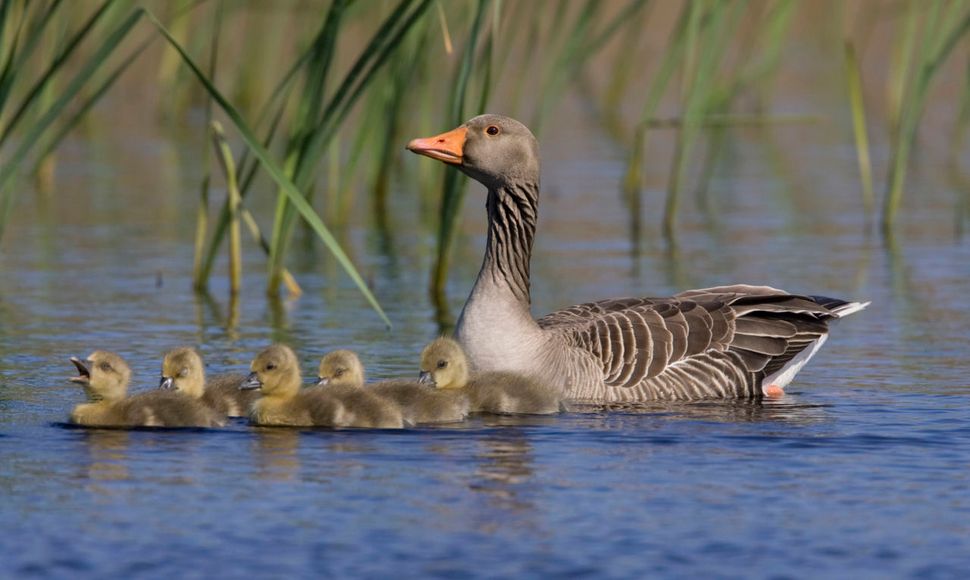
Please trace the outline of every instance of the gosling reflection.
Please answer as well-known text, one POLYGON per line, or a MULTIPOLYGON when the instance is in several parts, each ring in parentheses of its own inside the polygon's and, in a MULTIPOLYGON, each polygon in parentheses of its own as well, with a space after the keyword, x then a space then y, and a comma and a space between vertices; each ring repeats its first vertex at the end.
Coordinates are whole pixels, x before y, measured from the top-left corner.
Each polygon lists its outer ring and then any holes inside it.
POLYGON ((488 495, 490 507, 487 518, 479 525, 486 529, 502 525, 501 518, 496 518, 491 509, 517 513, 535 510, 533 502, 526 497, 528 485, 534 476, 532 446, 521 432, 510 431, 481 439, 482 451, 475 456, 478 463, 470 490, 488 495))
POLYGON ((83 475, 87 480, 86 489, 97 494, 106 494, 118 491, 112 488, 112 482, 126 481, 130 479, 129 469, 127 464, 128 458, 129 432, 124 430, 85 430, 80 433, 87 448, 89 461, 84 467, 85 471, 83 475))
POLYGON ((254 428, 255 439, 254 448, 257 463, 256 470, 256 477, 262 480, 277 481, 292 481, 297 479, 300 467, 298 452, 300 432, 290 429, 266 428, 254 428))

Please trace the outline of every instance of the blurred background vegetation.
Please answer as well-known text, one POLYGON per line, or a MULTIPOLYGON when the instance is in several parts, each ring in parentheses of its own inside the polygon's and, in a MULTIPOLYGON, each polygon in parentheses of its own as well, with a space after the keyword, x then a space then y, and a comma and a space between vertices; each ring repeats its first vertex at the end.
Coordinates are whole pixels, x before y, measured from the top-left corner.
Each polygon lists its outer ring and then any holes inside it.
POLYGON ((544 127, 573 121, 559 114, 564 98, 578 99, 625 159, 613 190, 628 204, 633 245, 648 233, 641 220, 654 220, 665 244, 676 246, 681 206, 692 202, 716 224, 717 203, 708 184, 723 156, 725 139, 733 128, 834 124, 860 173, 856 189, 862 226, 891 240, 906 197, 906 171, 933 156, 945 156, 951 176, 955 236, 970 222, 970 179, 961 161, 970 113, 970 3, 960 1, 628 0, 3 0, 0 10, 0 237, 27 194, 56 200, 58 146, 74 132, 92 131, 86 115, 96 107, 117 107, 119 124, 134 117, 181 131, 175 138, 211 142, 192 218, 195 233, 194 286, 206 290, 218 255, 230 253, 231 292, 239 291, 241 244, 253 243, 266 254, 268 294, 300 294, 299 281, 286 269, 292 246, 299 241, 326 246, 382 317, 381 308, 334 233, 363 207, 378 233, 394 228, 389 201, 399 182, 414 183, 436 244, 428 284, 431 299, 441 304, 464 196, 465 178, 437 163, 402 164, 408 139, 442 132, 485 110, 512 115, 527 123, 542 141, 544 127), (837 102, 813 102, 812 84, 821 76, 842 86, 837 102), (664 181, 663 209, 643 207, 650 174, 664 181), (797 94, 804 83, 804 98, 795 103, 774 99, 779 86, 797 94), (793 50, 792 38, 807 39, 817 49, 809 57, 793 50), (937 137, 922 148, 920 135, 930 131, 937 137))

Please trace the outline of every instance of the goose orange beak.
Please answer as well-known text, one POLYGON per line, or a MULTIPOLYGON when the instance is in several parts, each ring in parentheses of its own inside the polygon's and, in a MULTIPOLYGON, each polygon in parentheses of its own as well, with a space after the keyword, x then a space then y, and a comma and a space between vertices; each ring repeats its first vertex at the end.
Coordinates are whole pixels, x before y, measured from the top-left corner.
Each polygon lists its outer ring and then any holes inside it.
POLYGON ((449 164, 460 165, 463 159, 463 148, 466 140, 467 128, 459 127, 451 131, 427 138, 414 139, 408 144, 407 149, 415 153, 427 156, 449 164))

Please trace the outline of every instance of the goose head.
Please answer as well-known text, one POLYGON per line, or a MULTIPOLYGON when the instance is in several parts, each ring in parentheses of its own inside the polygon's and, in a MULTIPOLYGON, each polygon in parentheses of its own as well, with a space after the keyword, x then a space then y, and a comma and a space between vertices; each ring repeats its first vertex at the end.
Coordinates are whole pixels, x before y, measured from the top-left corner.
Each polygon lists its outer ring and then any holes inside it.
POLYGON ((93 352, 83 361, 75 357, 70 359, 76 368, 79 374, 69 380, 83 385, 87 395, 91 400, 100 401, 117 401, 125 398, 131 374, 130 367, 120 355, 112 352, 99 350, 93 352))
POLYGON ((266 348, 255 357, 250 366, 251 373, 240 386, 241 390, 260 389, 263 396, 276 396, 289 397, 294 395, 299 391, 301 384, 301 377, 298 359, 292 349, 285 345, 277 344, 266 348))
POLYGON ((201 357, 195 349, 188 347, 181 347, 169 351, 164 357, 159 388, 166 389, 173 389, 184 393, 194 398, 201 398, 204 393, 205 379, 203 363, 201 357))
POLYGON ((318 385, 361 387, 364 383, 364 370, 360 359, 354 352, 347 350, 335 350, 324 356, 320 362, 318 376, 318 385))
POLYGON ((539 176, 539 153, 537 140, 525 125, 511 118, 494 114, 486 114, 472 118, 453 130, 432 137, 413 139, 406 148, 415 153, 433 158, 456 167, 491 190, 497 189, 519 182, 537 183, 539 176))
POLYGON ((419 382, 432 384, 438 388, 447 389, 456 389, 464 387, 468 380, 468 364, 466 356, 460 345, 455 341, 446 337, 440 337, 426 346, 421 355, 420 372, 419 382))

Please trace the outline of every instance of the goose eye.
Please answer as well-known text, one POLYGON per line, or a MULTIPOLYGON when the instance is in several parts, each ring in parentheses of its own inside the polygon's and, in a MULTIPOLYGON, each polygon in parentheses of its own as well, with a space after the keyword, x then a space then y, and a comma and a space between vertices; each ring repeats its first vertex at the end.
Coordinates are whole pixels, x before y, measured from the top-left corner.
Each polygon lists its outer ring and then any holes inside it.
POLYGON ((443 360, 437 362, 437 368, 441 369, 447 367, 448 363, 447 361, 443 360))
POLYGON ((273 370, 275 369, 277 365, 274 363, 268 363, 265 368, 267 369, 265 370, 273 370))
POLYGON ((334 375, 335 377, 339 377, 343 375, 345 371, 344 369, 337 369, 336 371, 335 369, 334 375))
POLYGON ((108 372, 112 370, 112 369, 111 365, 107 362, 103 362, 99 364, 100 369, 103 371, 108 372))
POLYGON ((494 136, 498 135, 500 131, 498 127, 494 125, 491 125, 486 128, 485 132, 490 136, 494 136))
POLYGON ((187 368, 183 368, 179 373, 178 377, 182 378, 186 377, 188 374, 188 370, 187 368))

